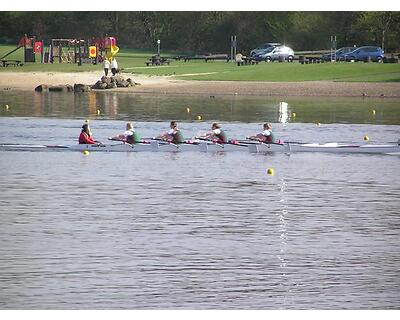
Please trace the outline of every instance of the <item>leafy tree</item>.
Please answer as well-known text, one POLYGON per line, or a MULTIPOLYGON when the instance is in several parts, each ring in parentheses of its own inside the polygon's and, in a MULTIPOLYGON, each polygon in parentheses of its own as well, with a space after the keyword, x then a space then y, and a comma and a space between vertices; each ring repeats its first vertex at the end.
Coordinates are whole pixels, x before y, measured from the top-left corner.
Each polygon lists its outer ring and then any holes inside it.
POLYGON ((247 55, 251 49, 265 42, 279 42, 289 45, 296 51, 326 49, 330 47, 330 35, 337 35, 338 47, 357 45, 379 45, 384 48, 399 49, 400 37, 400 12, 394 12, 258 12, 155 12, 148 11, 142 12, 104 12, 0 12, 0 42, 16 43, 25 33, 47 40, 53 38, 79 38, 86 39, 103 37, 107 35, 116 36, 120 47, 147 48, 156 48, 156 41, 160 38, 163 49, 199 53, 229 53, 230 35, 237 35, 238 50, 247 55))
POLYGON ((399 13, 389 12, 363 12, 360 17, 358 24, 360 28, 365 30, 368 38, 372 40, 374 44, 379 45, 384 49, 385 48, 387 31, 388 32, 392 24, 396 21, 395 17, 399 13))

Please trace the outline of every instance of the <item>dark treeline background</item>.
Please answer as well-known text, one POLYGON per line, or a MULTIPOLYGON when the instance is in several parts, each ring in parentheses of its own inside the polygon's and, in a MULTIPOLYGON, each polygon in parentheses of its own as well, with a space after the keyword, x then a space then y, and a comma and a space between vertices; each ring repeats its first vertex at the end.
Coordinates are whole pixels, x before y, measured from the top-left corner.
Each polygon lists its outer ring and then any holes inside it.
POLYGON ((400 31, 400 12, 251 12, 154 12, 150 11, 140 12, 119 12, 0 12, 0 42, 16 44, 24 34, 46 40, 53 38, 76 38, 87 39, 108 36, 115 36, 120 47, 148 49, 156 48, 156 41, 160 38, 162 49, 185 52, 206 53, 229 53, 230 35, 237 35, 238 50, 246 54, 253 48, 265 42, 281 42, 291 47, 296 51, 330 49, 330 35, 337 35, 337 47, 348 46, 376 45, 383 47, 386 52, 399 51, 400 31))

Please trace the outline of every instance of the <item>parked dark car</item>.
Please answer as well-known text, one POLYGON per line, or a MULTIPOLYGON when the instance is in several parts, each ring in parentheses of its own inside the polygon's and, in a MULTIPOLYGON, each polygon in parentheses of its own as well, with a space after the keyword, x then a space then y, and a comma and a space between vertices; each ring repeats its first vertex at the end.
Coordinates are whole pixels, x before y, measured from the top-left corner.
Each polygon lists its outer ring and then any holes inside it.
POLYGON ((254 56, 272 47, 282 46, 281 45, 280 43, 264 43, 264 44, 252 50, 251 49, 250 56, 254 56))
POLYGON ((322 55, 321 58, 322 60, 329 61, 333 61, 336 57, 336 61, 343 61, 345 57, 345 55, 357 49, 356 47, 344 47, 339 49, 334 53, 327 53, 322 55))
POLYGON ((384 51, 379 47, 375 46, 366 46, 358 48, 357 49, 353 51, 346 54, 345 56, 345 60, 348 61, 367 61, 369 60, 379 62, 383 62, 384 55, 384 51))

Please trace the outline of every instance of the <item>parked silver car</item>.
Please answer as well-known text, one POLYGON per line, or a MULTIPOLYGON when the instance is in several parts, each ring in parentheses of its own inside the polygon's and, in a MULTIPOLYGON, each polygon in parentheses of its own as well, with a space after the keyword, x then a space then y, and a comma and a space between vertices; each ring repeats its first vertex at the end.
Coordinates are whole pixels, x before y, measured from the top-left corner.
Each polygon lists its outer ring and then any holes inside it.
POLYGON ((259 61, 264 61, 269 62, 282 59, 287 61, 292 62, 294 58, 294 51, 290 48, 286 46, 279 46, 277 47, 273 47, 262 52, 254 56, 255 59, 259 61))
POLYGON ((264 43, 264 44, 252 50, 251 49, 250 56, 252 57, 265 51, 265 50, 279 46, 281 46, 281 44, 279 43, 264 43))

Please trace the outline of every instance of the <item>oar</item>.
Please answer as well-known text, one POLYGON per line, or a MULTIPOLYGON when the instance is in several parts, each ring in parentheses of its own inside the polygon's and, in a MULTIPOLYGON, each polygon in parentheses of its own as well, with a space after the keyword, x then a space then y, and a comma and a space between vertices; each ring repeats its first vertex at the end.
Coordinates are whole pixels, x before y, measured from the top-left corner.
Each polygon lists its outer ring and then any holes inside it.
POLYGON ((134 148, 134 145, 127 142, 125 142, 121 141, 121 144, 117 144, 109 145, 109 147, 114 147, 122 145, 126 145, 125 144, 130 146, 130 147, 134 148))
POLYGON ((100 146, 105 146, 105 144, 104 144, 100 141, 94 140, 96 141, 94 142, 100 146))
POLYGON ((205 138, 199 137, 195 137, 195 139, 196 139, 204 141, 209 142, 218 146, 222 148, 223 148, 223 145, 213 140, 205 138))
POLYGON ((188 140, 184 140, 184 142, 182 143, 187 144, 193 145, 197 145, 200 143, 198 141, 188 140))
POLYGON ((240 141, 242 143, 254 143, 271 144, 275 144, 279 145, 286 144, 307 144, 307 142, 298 142, 290 141, 272 142, 273 143, 257 140, 259 139, 253 139, 247 138, 247 140, 237 140, 240 141), (249 142, 252 141, 254 142, 249 142))
MULTIPOLYGON (((170 144, 177 145, 172 142, 167 141, 160 138, 152 137, 146 137, 141 140, 141 143, 149 143, 151 142, 145 140, 151 140, 163 142, 170 144)), ((181 144, 192 144, 196 145, 200 143, 198 141, 194 141, 189 139, 185 139, 181 144)))
POLYGON ((177 148, 178 148, 180 147, 176 144, 170 141, 161 139, 159 138, 153 137, 151 140, 157 141, 164 142, 164 145, 167 144, 171 145, 177 148))
POLYGON ((246 147, 248 146, 246 144, 242 144, 239 140, 230 140, 227 142, 223 144, 221 144, 212 140, 206 138, 198 137, 194 137, 197 139, 205 141, 208 141, 212 143, 221 146, 222 148, 224 144, 228 144, 237 146, 246 147))
POLYGON ((249 147, 245 144, 244 144, 238 140, 229 140, 227 144, 228 144, 244 147, 249 147))
MULTIPOLYGON (((134 146, 135 145, 128 142, 114 138, 110 137, 107 139, 111 141, 116 141, 121 142, 125 144, 131 145, 133 148, 134 146)), ((138 142, 135 143, 147 144, 150 144, 150 141, 147 141, 143 139, 142 139, 138 142)))

